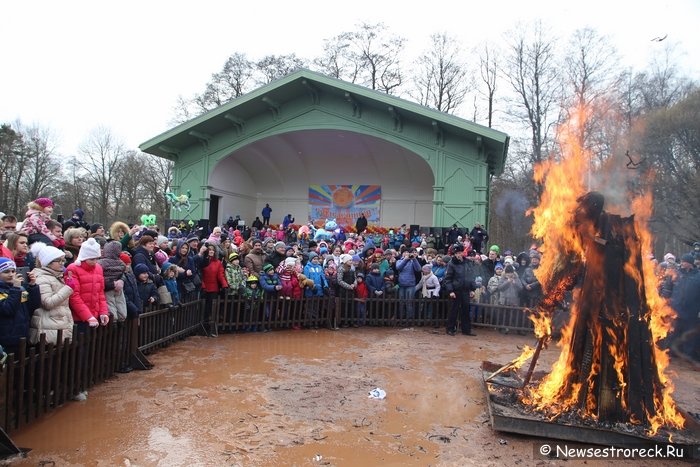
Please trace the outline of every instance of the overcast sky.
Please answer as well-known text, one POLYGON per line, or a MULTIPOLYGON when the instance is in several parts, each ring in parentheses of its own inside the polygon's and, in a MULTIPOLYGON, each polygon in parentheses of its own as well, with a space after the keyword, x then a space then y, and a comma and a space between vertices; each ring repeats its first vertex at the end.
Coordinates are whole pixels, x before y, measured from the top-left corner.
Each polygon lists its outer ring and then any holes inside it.
POLYGON ((639 69, 645 66, 651 53, 663 45, 650 39, 668 34, 667 43, 677 43, 684 55, 683 67, 695 80, 700 78, 700 0, 589 0, 581 3, 556 0, 497 0, 491 3, 447 0, 430 2, 365 0, 340 1, 237 1, 123 0, 119 2, 10 0, 3 2, 0 20, 0 37, 2 41, 2 67, 0 73, 0 123, 38 124, 58 135, 61 154, 72 155, 91 130, 99 126, 107 127, 131 149, 170 128, 174 105, 179 95, 189 97, 202 90, 212 73, 219 71, 227 57, 236 52, 245 52, 250 58, 293 53, 308 59, 321 54, 323 40, 352 29, 361 21, 385 23, 391 31, 407 38, 409 50, 416 54, 426 47, 431 33, 444 31, 458 37, 467 49, 484 40, 497 41, 519 21, 541 19, 564 38, 573 30, 589 26, 610 37, 625 64, 639 69))

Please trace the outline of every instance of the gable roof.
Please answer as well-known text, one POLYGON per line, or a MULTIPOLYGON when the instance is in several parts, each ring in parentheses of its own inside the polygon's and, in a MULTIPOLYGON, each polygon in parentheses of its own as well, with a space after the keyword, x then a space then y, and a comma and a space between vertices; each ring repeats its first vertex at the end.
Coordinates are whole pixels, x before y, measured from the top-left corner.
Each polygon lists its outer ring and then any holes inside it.
POLYGON ((402 118, 425 122, 426 127, 431 127, 436 121, 443 130, 448 130, 452 134, 472 140, 479 136, 488 156, 488 162, 492 172, 498 174, 502 173, 508 149, 509 136, 497 130, 384 93, 305 69, 301 69, 282 78, 272 82, 177 126, 143 143, 138 147, 144 152, 166 158, 172 158, 174 153, 199 142, 202 135, 211 135, 231 128, 231 113, 235 110, 235 118, 245 119, 264 112, 270 112, 270 103, 283 103, 300 95, 312 92, 333 93, 346 96, 350 95, 364 106, 373 106, 392 107, 400 111, 402 118))

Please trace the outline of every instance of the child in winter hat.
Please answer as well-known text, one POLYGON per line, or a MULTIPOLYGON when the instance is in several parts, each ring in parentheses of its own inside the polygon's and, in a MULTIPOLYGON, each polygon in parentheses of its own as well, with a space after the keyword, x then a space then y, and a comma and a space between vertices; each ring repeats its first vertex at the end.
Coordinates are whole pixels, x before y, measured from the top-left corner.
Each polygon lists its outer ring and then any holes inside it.
POLYGON ((101 248, 98 242, 93 238, 89 238, 83 242, 81 246, 79 251, 78 258, 75 262, 76 265, 80 265, 82 261, 92 259, 99 259, 101 256, 101 248))
POLYGON ((16 263, 10 259, 4 257, 0 257, 0 273, 3 273, 11 270, 16 271, 16 263))
POLYGON ((52 262, 65 256, 64 252, 53 246, 49 246, 44 243, 40 242, 36 242, 32 244, 31 251, 34 256, 39 262, 38 267, 46 267, 52 262))
POLYGON ((54 204, 52 200, 48 198, 39 198, 28 203, 28 208, 22 226, 21 231, 28 235, 37 234, 42 234, 49 238, 53 243, 58 238, 47 228, 46 224, 50 219, 53 212, 54 204))

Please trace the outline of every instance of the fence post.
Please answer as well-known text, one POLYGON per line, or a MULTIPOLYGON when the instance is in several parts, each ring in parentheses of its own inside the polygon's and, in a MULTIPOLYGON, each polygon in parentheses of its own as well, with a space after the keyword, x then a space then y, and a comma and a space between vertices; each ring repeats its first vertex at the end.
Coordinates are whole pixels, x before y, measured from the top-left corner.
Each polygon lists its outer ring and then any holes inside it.
POLYGON ((23 454, 23 451, 17 447, 5 431, 8 427, 6 426, 8 406, 9 407, 13 406, 8 402, 7 377, 8 371, 6 363, 7 355, 1 352, 2 360, 0 367, 0 421, 2 421, 2 427, 0 427, 0 458, 5 458, 19 454, 23 454))
POLYGON ((339 324, 341 313, 341 303, 340 298, 336 296, 334 299, 334 307, 333 316, 331 320, 331 329, 335 330, 339 330, 339 324))
POLYGON ((138 341, 139 331, 139 318, 127 320, 127 324, 130 320, 131 324, 126 330, 128 337, 130 361, 130 365, 135 369, 144 370, 150 370, 154 366, 139 349, 138 341))

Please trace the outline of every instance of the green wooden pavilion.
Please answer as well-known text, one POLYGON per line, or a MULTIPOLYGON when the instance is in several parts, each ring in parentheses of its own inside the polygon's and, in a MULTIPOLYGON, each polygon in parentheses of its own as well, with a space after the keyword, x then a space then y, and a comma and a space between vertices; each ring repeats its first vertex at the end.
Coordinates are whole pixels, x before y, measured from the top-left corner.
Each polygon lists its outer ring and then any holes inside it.
MULTIPOLYGON (((279 223, 286 214, 292 214, 297 223, 306 222, 313 213, 328 212, 315 210, 327 196, 331 208, 334 202, 363 206, 359 191, 369 186, 374 189, 371 202, 376 223, 388 227, 414 224, 424 226, 445 227, 455 224, 469 228, 477 222, 488 225, 489 184, 492 176, 503 172, 510 137, 505 133, 380 92, 302 69, 182 124, 141 144, 140 150, 175 162, 171 192, 178 194, 191 193, 189 217, 195 220, 204 218, 214 225, 238 214, 249 225, 267 203, 272 207, 271 223, 279 223), (333 195, 333 189, 354 190, 355 200, 333 195)), ((183 212, 172 211, 172 219, 186 217, 183 212)))

